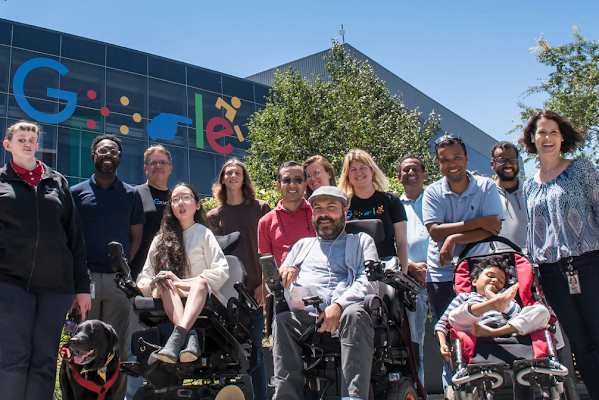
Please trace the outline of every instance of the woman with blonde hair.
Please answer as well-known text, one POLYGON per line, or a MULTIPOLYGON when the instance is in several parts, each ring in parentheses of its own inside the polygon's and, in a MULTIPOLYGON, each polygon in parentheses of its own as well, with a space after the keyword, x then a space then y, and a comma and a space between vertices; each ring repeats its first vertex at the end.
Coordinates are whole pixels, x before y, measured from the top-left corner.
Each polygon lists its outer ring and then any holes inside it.
POLYGON ((335 170, 332 164, 325 158, 319 155, 316 155, 311 157, 305 162, 303 166, 306 172, 306 181, 307 185, 305 198, 309 198, 316 189, 322 186, 336 186, 335 170))
POLYGON ((401 263, 403 272, 407 273, 408 258, 407 229, 407 219, 404 207, 397 194, 386 192, 389 185, 388 180, 369 154, 365 151, 360 149, 354 149, 349 151, 345 158, 341 175, 339 186, 344 192, 350 202, 349 206, 348 219, 380 219, 383 223, 385 234, 384 242, 377 243, 377 250, 380 258, 384 260, 397 255, 401 263))

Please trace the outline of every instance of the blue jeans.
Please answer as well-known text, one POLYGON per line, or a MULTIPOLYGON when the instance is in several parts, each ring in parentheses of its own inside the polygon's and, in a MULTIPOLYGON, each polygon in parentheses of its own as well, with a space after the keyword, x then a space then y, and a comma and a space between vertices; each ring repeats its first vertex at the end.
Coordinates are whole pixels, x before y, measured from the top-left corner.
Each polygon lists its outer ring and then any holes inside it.
POLYGON ((74 300, 74 294, 28 292, 19 286, 0 281, 0 398, 15 400, 52 400, 56 375, 57 359, 61 334, 67 312, 74 300))
POLYGON ((257 351, 257 365, 250 377, 254 400, 267 400, 268 395, 267 378, 267 374, 262 344, 264 325, 263 307, 260 307, 256 310, 252 311, 253 327, 252 325, 251 338, 252 342, 257 351))
MULTIPOLYGON (((427 282, 427 287, 429 298, 429 304, 432 318, 435 323, 437 323, 447 308, 456 295, 452 282, 427 282)), ((447 387, 452 385, 451 379, 452 375, 452 367, 451 362, 443 361, 443 369, 442 380, 444 389, 447 387)))
POLYGON ((597 296, 599 292, 599 252, 590 252, 573 258, 572 266, 578 273, 581 290, 580 294, 570 295, 567 280, 563 273, 567 270, 565 259, 557 263, 540 265, 541 284, 546 298, 558 317, 561 326, 569 339, 572 350, 575 355, 577 365, 591 398, 599 400, 599 302, 597 296))

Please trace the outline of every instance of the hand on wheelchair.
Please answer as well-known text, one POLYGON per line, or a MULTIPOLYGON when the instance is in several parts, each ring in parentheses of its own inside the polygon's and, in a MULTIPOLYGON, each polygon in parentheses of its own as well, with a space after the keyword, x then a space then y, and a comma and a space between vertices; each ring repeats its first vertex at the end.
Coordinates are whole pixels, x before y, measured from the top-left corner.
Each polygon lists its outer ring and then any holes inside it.
POLYGON ((299 272, 297 268, 293 267, 283 267, 279 269, 279 274, 281 278, 283 286, 285 290, 288 290, 291 284, 292 283, 296 280, 299 272))
POLYGON ((443 344, 441 345, 440 346, 440 354, 444 361, 449 362, 451 361, 451 352, 449 347, 447 344, 443 344))
POLYGON ((332 303, 330 306, 326 307, 324 311, 319 315, 317 319, 317 323, 322 322, 318 332, 331 332, 336 331, 339 327, 339 323, 343 310, 341 306, 336 303, 332 303))

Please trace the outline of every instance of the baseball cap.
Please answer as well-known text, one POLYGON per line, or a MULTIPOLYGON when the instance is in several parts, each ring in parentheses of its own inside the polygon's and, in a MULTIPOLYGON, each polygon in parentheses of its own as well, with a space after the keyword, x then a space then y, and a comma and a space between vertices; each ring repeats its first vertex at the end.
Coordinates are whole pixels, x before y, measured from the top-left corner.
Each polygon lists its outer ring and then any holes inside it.
POLYGON ((348 203, 347 197, 342 190, 335 186, 322 186, 312 193, 308 200, 311 206, 316 198, 327 197, 334 198, 341 201, 343 205, 343 207, 347 207, 348 203))

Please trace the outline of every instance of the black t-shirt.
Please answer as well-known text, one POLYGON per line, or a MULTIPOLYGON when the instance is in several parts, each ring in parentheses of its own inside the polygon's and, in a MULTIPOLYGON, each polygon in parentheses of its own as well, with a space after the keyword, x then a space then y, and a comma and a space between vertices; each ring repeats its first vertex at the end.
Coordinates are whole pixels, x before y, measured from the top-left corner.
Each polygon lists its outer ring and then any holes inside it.
POLYGON ((167 206, 170 193, 170 190, 159 190, 147 184, 143 184, 136 187, 141 196, 146 221, 143 227, 143 233, 141 245, 131 264, 132 276, 135 280, 143 267, 152 241, 159 229, 165 207, 167 206))
POLYGON ((383 223, 385 234, 385 238, 383 242, 377 243, 377 250, 380 258, 395 256, 397 255, 395 244, 395 238, 393 225, 399 222, 406 221, 407 218, 404 207, 398 196, 394 193, 388 193, 377 191, 368 199, 362 199, 354 195, 351 200, 348 215, 348 220, 355 219, 380 219, 383 223))

